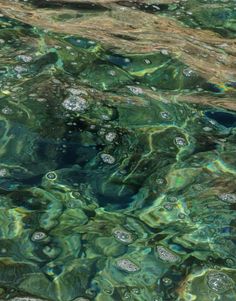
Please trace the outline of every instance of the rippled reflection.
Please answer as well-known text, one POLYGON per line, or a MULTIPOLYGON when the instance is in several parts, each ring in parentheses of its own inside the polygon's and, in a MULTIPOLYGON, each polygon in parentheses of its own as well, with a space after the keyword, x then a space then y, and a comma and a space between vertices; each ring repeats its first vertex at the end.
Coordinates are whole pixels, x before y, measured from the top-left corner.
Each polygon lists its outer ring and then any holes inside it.
POLYGON ((150 301, 232 301, 236 299, 236 283, 235 238, 236 170, 235 147, 236 143, 235 76, 236 48, 235 44, 236 20, 236 2, 224 0, 180 0, 138 1, 97 0, 91 1, 71 0, 42 0, 14 1, 0 0, 0 245, 0 300, 23 301, 118 301, 123 300, 150 301))

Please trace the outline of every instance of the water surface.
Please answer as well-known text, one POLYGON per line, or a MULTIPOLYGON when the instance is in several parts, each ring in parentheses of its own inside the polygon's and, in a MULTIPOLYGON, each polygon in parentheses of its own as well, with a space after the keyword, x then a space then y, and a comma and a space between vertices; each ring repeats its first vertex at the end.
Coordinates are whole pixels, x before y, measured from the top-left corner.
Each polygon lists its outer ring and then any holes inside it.
POLYGON ((0 300, 23 301, 124 301, 236 301, 236 224, 235 220, 236 198, 236 89, 236 1, 218 0, 143 0, 132 1, 98 0, 91 1, 75 0, 37 0, 19 1, 0 0, 0 243, 0 300))

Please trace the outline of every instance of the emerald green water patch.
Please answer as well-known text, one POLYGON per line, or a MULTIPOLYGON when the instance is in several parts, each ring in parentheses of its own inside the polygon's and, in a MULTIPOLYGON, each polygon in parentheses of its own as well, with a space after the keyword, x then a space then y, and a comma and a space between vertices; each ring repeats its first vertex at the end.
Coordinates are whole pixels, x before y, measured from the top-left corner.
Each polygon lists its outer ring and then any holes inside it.
MULTIPOLYGON (((196 70, 171 50, 157 46, 156 50, 143 53, 115 50, 103 42, 70 34, 60 33, 25 24, 1 15, 0 28, 0 230, 0 300, 21 301, 190 301, 234 301, 236 296, 235 225, 236 188, 236 161, 235 156, 236 134, 235 92, 233 76, 224 84, 196 70)), ((51 9, 75 9, 84 13, 95 12, 110 13, 112 5, 56 1, 28 1, 45 12, 51 9)), ((150 15, 171 13, 181 9, 180 3, 163 3, 157 8, 153 2, 148 1, 144 3, 133 2, 134 8, 150 15)), ((217 1, 208 1, 208 5, 222 6, 221 17, 229 21, 233 14, 228 8, 232 3, 224 5, 217 1)), ((232 30, 220 21, 205 28, 229 28, 226 35, 233 39, 232 30)), ((200 10, 200 5, 206 5, 206 1, 182 2, 182 6, 198 4, 194 9, 200 10)), ((210 10, 200 16, 208 24, 211 16, 220 17, 210 10)), ((124 7, 124 13, 132 3, 118 2, 115 7, 124 7)))

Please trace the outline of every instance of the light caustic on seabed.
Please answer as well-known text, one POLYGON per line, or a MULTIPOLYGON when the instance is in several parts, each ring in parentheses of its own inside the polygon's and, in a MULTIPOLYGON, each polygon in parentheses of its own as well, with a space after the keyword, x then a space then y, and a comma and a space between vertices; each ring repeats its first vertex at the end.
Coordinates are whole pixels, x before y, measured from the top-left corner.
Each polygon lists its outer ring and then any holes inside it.
POLYGON ((0 0, 0 248, 0 300, 23 301, 115 301, 126 300, 149 301, 232 301, 236 299, 235 225, 236 193, 236 161, 235 156, 236 134, 235 90, 236 34, 236 2, 224 0, 154 1, 108 1, 50 0, 12 1, 0 0))

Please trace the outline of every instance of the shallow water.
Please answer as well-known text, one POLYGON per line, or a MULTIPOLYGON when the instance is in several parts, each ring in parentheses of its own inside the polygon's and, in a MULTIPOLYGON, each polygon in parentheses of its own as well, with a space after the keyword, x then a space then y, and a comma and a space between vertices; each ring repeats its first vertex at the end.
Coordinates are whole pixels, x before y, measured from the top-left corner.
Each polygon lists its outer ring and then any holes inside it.
POLYGON ((89 1, 77 0, 37 0, 19 1, 0 0, 0 247, 0 300, 23 301, 118 301, 122 300, 145 301, 236 301, 236 212, 236 104, 236 1, 218 0, 154 0, 132 1, 98 0, 89 1))

